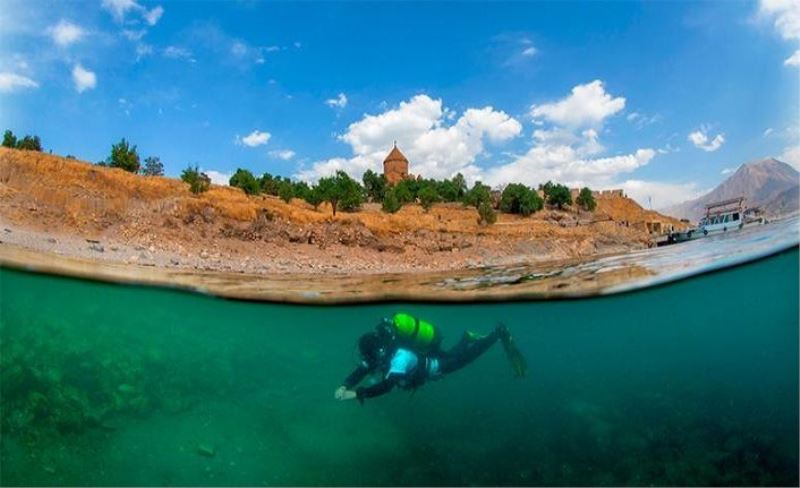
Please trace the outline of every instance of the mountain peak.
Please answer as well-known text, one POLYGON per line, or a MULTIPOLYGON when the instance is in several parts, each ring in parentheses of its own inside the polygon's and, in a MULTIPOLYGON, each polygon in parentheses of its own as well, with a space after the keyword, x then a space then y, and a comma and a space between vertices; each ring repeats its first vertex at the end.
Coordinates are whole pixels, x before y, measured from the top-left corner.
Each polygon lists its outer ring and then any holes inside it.
POLYGON ((775 158, 765 158, 747 162, 743 164, 723 182, 710 192, 694 200, 688 201, 665 210, 666 214, 684 218, 697 219, 702 215, 705 205, 718 201, 744 196, 748 206, 762 206, 774 200, 780 195, 797 187, 800 183, 800 174, 791 166, 775 158))

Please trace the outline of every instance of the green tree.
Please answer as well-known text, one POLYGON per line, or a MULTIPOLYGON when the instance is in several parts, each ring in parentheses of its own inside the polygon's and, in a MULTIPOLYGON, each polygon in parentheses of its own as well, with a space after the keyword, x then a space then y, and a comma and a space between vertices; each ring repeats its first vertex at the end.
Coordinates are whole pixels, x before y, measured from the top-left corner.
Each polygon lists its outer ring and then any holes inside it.
POLYGON ((280 181, 280 177, 273 177, 270 173, 266 172, 262 176, 259 183, 261 187, 262 192, 269 195, 278 196, 278 186, 280 181))
POLYGON ((477 208, 483 203, 488 203, 491 207, 491 196, 490 187, 481 183, 480 181, 476 181, 471 189, 465 193, 463 202, 467 205, 477 208))
POLYGON ((591 190, 587 187, 583 187, 580 192, 576 199, 576 203, 588 211, 594 211, 597 205, 591 190))
POLYGON ((164 169, 159 157, 155 156, 151 156, 144 159, 144 167, 142 171, 143 175, 148 176, 164 176, 164 169))
POLYGON ((553 184, 547 193, 547 204, 558 206, 558 209, 562 209, 564 205, 572 205, 572 197, 569 188, 560 184, 553 184))
POLYGON ((140 163, 139 156, 136 150, 136 146, 130 147, 129 144, 123 137, 120 142, 112 145, 111 154, 107 160, 108 166, 119 168, 134 173, 139 172, 140 163))
POLYGON ((551 181, 548 180, 546 183, 542 184, 539 185, 539 190, 543 191, 543 192, 545 199, 548 199, 549 195, 552 190, 556 185, 551 181))
POLYGON ((528 187, 522 184, 509 184, 503 191, 500 203, 500 209, 504 212, 527 216, 543 208, 543 201, 535 191, 528 187))
POLYGON ((413 202, 416 198, 416 182, 413 180, 407 179, 399 182, 393 187, 393 189, 395 196, 402 205, 413 202))
POLYGON ((481 225, 494 224, 497 218, 496 214, 489 201, 483 201, 478 205, 477 209, 479 216, 479 222, 481 225))
POLYGON ((247 195, 258 195, 261 191, 261 186, 255 176, 248 170, 240 168, 237 168, 236 172, 230 177, 229 182, 230 186, 242 189, 247 195))
POLYGON ((353 211, 358 209, 363 202, 363 190, 360 185, 342 170, 338 170, 334 176, 321 178, 318 185, 321 190, 324 200, 331 204, 334 217, 338 208, 347 211, 353 211))
POLYGON ((373 202, 382 202, 386 191, 387 182, 384 175, 379 175, 370 169, 368 169, 364 174, 362 178, 363 185, 368 199, 373 202))
POLYGON ((461 173, 457 173, 451 180, 456 190, 456 200, 452 200, 454 201, 459 200, 463 198, 467 191, 467 185, 464 177, 461 173))
POLYGON ((197 194, 207 191, 210 188, 211 180, 205 173, 199 171, 199 167, 190 165, 181 173, 181 179, 190 185, 190 192, 197 194))
POLYGON ((421 206, 427 211, 431 208, 433 204, 440 201, 440 197, 435 187, 431 185, 427 185, 420 189, 418 196, 420 200, 421 206))
POLYGON ((306 197, 311 190, 307 183, 304 181, 297 181, 292 183, 292 188, 294 197, 306 200, 306 197))
POLYGON ((304 198, 306 202, 313 206, 314 210, 318 210, 319 205, 324 201, 324 199, 322 191, 318 185, 313 186, 306 194, 304 198))
POLYGON ((395 213, 401 209, 403 205, 397 197, 396 192, 394 188, 390 188, 385 192, 383 201, 382 206, 383 211, 390 213, 395 213))
POLYGON ((278 195, 284 202, 289 203, 294 196, 294 187, 291 181, 287 179, 288 180, 282 180, 278 185, 278 195))
POLYGON ((4 147, 13 148, 17 148, 17 139, 11 130, 5 130, 2 145, 4 147))
POLYGON ((25 135, 22 139, 17 141, 16 148, 23 150, 37 151, 41 152, 42 150, 40 138, 36 136, 25 135))

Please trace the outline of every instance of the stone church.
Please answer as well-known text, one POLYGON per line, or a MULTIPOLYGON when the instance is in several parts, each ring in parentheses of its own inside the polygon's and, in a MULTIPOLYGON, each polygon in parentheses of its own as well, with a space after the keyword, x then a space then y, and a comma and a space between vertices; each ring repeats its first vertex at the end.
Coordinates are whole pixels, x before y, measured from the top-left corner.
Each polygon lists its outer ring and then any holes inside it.
POLYGON ((395 143, 392 149, 383 162, 383 173, 389 186, 393 185, 401 181, 412 177, 409 173, 409 161, 398 148, 396 142, 395 143))

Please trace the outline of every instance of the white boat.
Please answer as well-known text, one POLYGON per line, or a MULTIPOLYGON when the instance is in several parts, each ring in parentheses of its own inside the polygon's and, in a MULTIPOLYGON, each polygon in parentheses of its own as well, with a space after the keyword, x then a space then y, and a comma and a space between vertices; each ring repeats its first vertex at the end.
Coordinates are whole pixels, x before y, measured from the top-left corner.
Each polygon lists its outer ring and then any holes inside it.
POLYGON ((747 208, 744 203, 744 196, 732 199, 713 203, 706 206, 706 214, 700 221, 697 227, 683 232, 674 233, 670 237, 670 242, 681 242, 708 236, 714 234, 738 230, 750 226, 763 224, 767 222, 757 207, 747 208))

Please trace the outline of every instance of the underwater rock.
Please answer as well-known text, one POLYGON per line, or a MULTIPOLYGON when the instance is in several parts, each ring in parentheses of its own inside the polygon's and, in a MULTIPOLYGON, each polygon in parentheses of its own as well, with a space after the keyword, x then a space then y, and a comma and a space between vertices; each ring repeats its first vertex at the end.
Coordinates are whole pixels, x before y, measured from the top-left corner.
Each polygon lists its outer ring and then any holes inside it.
POLYGON ((197 453, 203 456, 208 457, 214 457, 216 453, 214 447, 208 444, 203 443, 197 446, 197 453))

